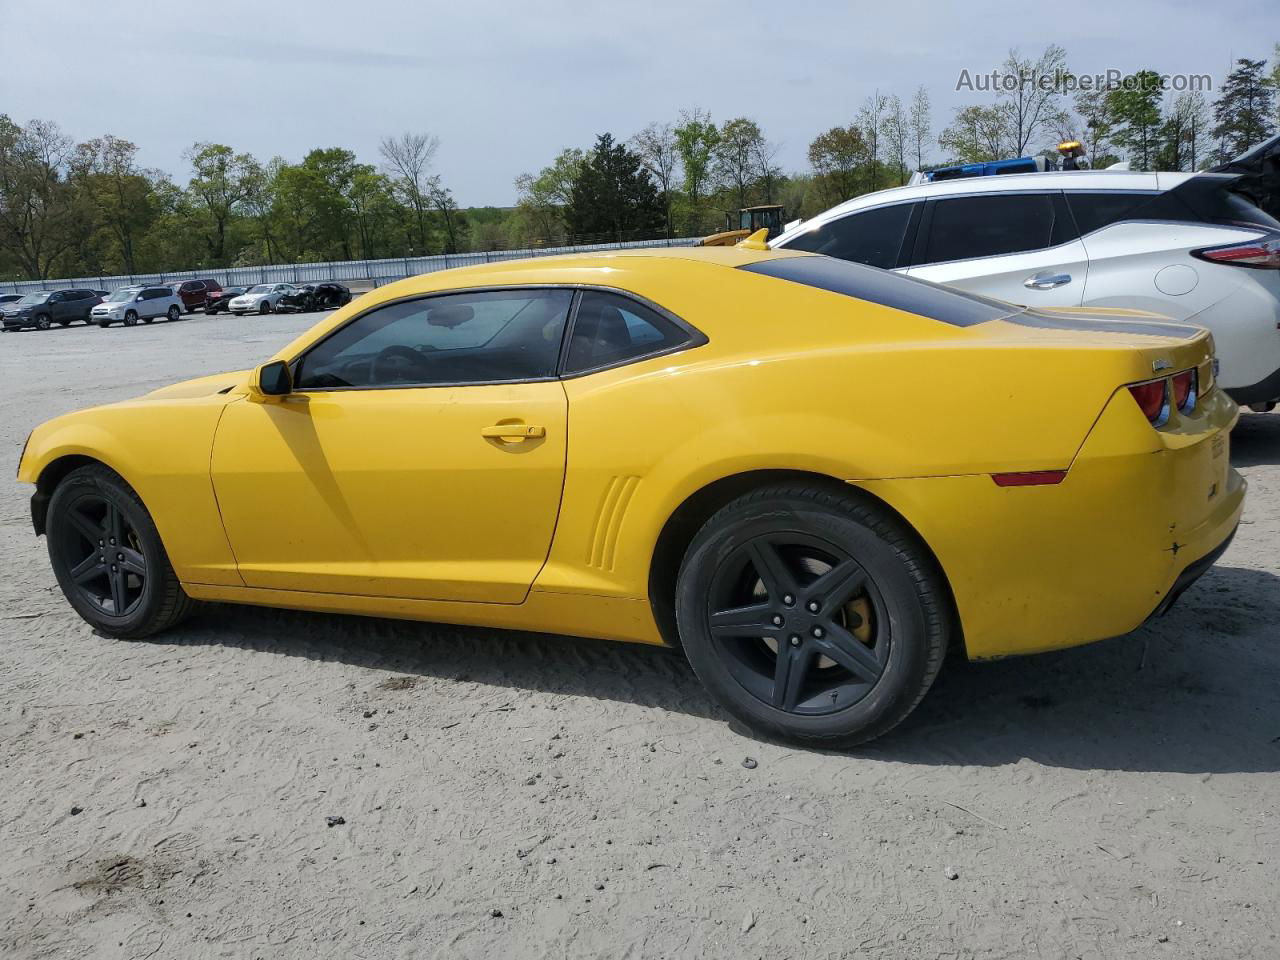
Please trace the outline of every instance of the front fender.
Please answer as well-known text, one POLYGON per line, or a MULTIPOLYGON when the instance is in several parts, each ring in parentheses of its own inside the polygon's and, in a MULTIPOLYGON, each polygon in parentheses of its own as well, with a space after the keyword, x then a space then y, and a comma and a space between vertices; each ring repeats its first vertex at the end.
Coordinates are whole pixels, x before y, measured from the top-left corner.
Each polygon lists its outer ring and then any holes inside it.
POLYGON ((228 398, 217 394, 196 399, 177 399, 162 402, 139 400, 64 415, 37 427, 30 436, 19 464, 18 481, 37 485, 32 511, 40 511, 66 470, 82 458, 101 463, 120 475, 141 498, 157 527, 175 572, 182 581, 240 586, 241 582, 222 524, 209 473, 210 454, 217 425, 228 398))

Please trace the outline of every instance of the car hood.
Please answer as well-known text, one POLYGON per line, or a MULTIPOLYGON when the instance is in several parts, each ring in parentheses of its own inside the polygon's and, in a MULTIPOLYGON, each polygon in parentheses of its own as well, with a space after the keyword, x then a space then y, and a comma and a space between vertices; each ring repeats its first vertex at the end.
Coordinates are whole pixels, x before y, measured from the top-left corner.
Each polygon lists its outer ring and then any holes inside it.
POLYGON ((147 393, 140 400, 160 400, 187 399, 227 392, 248 382, 252 370, 241 370, 182 381, 147 393))
POLYGON ((264 298, 270 296, 270 293, 249 293, 245 293, 236 295, 231 299, 238 300, 252 300, 264 298))

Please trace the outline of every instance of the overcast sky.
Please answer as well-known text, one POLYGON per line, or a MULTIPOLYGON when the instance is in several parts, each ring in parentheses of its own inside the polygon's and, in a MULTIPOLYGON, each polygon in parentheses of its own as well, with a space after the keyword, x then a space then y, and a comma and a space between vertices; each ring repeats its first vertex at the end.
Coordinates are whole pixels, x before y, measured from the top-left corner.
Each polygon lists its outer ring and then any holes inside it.
POLYGON ((957 107, 987 98, 954 90, 960 70, 990 71, 1012 45, 1036 53, 1051 41, 1063 44, 1077 73, 1149 67, 1165 72, 1208 73, 1219 83, 1234 56, 1269 57, 1280 36, 1280 0, 1164 0, 937 3, 902 0, 861 4, 804 0, 650 0, 634 3, 368 0, 228 0, 195 4, 179 0, 0 0, 0 110, 17 120, 52 119, 78 140, 110 132, 138 143, 143 164, 168 170, 180 184, 190 176, 182 152, 195 140, 217 140, 265 160, 276 154, 295 162, 314 146, 342 146, 376 164, 379 138, 408 130, 433 132, 442 140, 436 166, 461 206, 514 203, 514 176, 539 169, 566 145, 588 146, 601 131, 626 138, 652 120, 674 120, 682 107, 702 106, 717 120, 750 115, 781 148, 779 158, 785 169, 804 170, 807 144, 819 131, 851 121, 859 104, 875 90, 907 97, 922 82, 933 93, 935 134, 957 107))

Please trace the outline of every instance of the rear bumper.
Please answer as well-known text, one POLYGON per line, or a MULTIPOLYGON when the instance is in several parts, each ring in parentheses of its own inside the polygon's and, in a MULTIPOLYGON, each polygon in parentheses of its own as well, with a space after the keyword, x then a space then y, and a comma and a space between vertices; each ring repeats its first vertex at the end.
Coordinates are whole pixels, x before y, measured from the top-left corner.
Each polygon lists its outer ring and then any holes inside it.
POLYGON ((1154 619, 1163 615, 1175 604, 1182 594, 1207 572, 1228 549, 1239 527, 1237 527, 1232 529, 1224 541, 1207 554, 1189 564, 1177 578, 1165 597, 1159 603, 1148 619, 1154 619))
POLYGON ((1165 431, 1152 431, 1128 396, 1112 398, 1059 485, 1001 488, 986 475, 872 481, 858 484, 890 504, 913 525, 935 554, 951 588, 970 658, 983 659, 1053 650, 1126 634, 1164 610, 1219 557, 1239 524, 1246 492, 1245 480, 1229 466, 1229 431, 1239 411, 1219 389, 1205 397, 1202 408, 1165 431))

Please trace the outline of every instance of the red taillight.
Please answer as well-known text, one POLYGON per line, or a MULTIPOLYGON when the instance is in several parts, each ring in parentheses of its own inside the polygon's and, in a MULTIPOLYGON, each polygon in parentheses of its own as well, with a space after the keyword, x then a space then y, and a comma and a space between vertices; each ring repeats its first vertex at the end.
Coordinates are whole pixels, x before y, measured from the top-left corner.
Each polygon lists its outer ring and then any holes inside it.
POLYGON ((1067 471, 1063 470, 1048 470, 1044 471, 1015 472, 991 474, 993 481, 999 486, 1004 487, 1046 485, 1053 485, 1061 483, 1065 479, 1067 471))
POLYGON ((1128 388, 1146 418, 1153 424, 1159 424, 1167 420, 1169 411, 1166 398, 1168 381, 1165 377, 1161 379, 1128 386, 1128 388))
POLYGON ((1173 376, 1171 380, 1173 406, 1181 412, 1189 413, 1194 409, 1196 401, 1196 393, 1195 389, 1196 375, 1195 370, 1188 370, 1173 376))
POLYGON ((1193 251, 1194 255, 1206 261, 1261 269, 1280 269, 1280 236, 1274 235, 1241 243, 1193 251))

